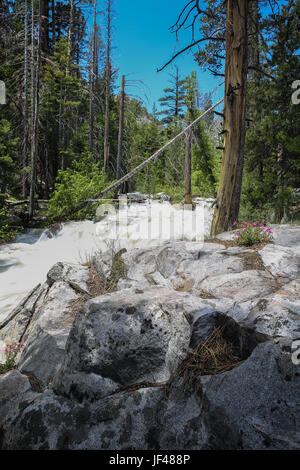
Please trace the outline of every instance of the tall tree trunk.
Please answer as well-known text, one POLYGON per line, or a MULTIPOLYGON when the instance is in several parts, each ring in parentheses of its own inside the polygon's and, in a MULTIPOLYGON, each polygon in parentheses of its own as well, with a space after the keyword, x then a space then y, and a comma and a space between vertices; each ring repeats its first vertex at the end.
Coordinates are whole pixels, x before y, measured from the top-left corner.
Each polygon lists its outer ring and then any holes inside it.
MULTIPOLYGON (((70 116, 71 112, 70 107, 67 103, 69 97, 67 81, 65 81, 64 88, 61 80, 60 89, 59 119, 59 144, 61 163, 61 170, 64 170, 66 165, 64 152, 67 146, 68 140, 69 142, 70 116)), ((65 73, 66 77, 69 75, 73 75, 73 67, 71 67, 73 56, 73 40, 74 18, 74 0, 69 0, 70 11, 69 22, 68 38, 67 49, 67 57, 65 73)))
POLYGON ((277 189, 275 199, 275 223, 285 223, 281 220, 285 214, 285 209, 284 204, 280 197, 284 189, 284 173, 285 175, 284 167, 285 157, 284 152, 284 148, 282 144, 283 143, 279 143, 277 149, 277 189))
POLYGON ((238 217, 239 209, 242 180, 245 134, 246 93, 247 83, 248 55, 247 16, 248 0, 227 0, 226 43, 225 86, 224 117, 224 146, 220 182, 218 191, 216 209, 214 215, 211 232, 212 236, 227 230, 238 217))
POLYGON ((42 0, 42 22, 41 43, 41 49, 44 55, 46 56, 49 52, 49 0, 42 0))
POLYGON ((35 135, 34 137, 35 121, 36 104, 35 100, 36 98, 35 91, 35 36, 34 31, 35 27, 34 16, 34 0, 31 0, 31 112, 30 135, 31 144, 30 181, 30 195, 29 216, 31 217, 34 211, 34 205, 33 198, 34 200, 35 180, 35 164, 34 166, 35 158, 35 135), (31 198, 31 193, 34 195, 31 198))
POLYGON ((123 143, 124 121, 125 99, 125 77, 123 74, 122 79, 121 89, 120 104, 119 125, 118 144, 117 164, 116 177, 117 180, 121 178, 122 157, 123 143))
POLYGON ((24 49, 24 134, 23 157, 23 196, 25 199, 28 195, 28 176, 27 172, 28 160, 28 137, 29 133, 28 124, 28 79, 29 72, 28 67, 29 66, 28 61, 28 5, 27 0, 25 0, 24 9, 25 7, 24 18, 24 32, 25 36, 24 49))
MULTIPOLYGON (((249 7, 248 30, 249 37, 248 52, 248 84, 252 84, 252 89, 260 87, 261 74, 254 69, 259 69, 260 62, 259 45, 259 30, 260 26, 259 21, 259 11, 258 0, 253 0, 248 3, 249 7)), ((248 121, 248 127, 253 127, 255 122, 260 121, 262 117, 261 112, 261 105, 257 102, 258 98, 256 93, 252 91, 252 93, 248 93, 247 108, 247 117, 252 119, 248 121)), ((264 167, 264 156, 261 151, 257 157, 258 161, 257 162, 258 174, 260 181, 263 181, 264 167)))
POLYGON ((89 108, 89 150, 94 158, 94 99, 95 77, 95 57, 96 35, 96 14, 97 0, 94 0, 94 19, 93 23, 92 44, 92 56, 91 60, 90 83, 90 87, 89 108))
POLYGON ((49 166, 49 145, 48 140, 46 137, 45 148, 44 146, 45 160, 45 172, 44 170, 45 178, 45 193, 44 195, 45 199, 48 199, 49 197, 50 177, 49 166))
POLYGON ((179 113, 179 73, 178 68, 176 65, 176 69, 175 88, 175 117, 177 117, 179 113))
MULTIPOLYGON (((192 133, 190 128, 186 132, 186 143, 185 164, 185 204, 188 205, 192 205, 191 188, 191 151, 192 133)), ((187 125, 191 124, 189 123, 191 122, 187 121, 187 125)))
MULTIPOLYGON (((41 0, 39 0, 38 25, 38 36, 37 57, 36 72, 35 81, 34 116, 32 130, 31 158, 31 177, 30 194, 29 213, 29 217, 32 218, 34 214, 34 201, 36 181, 36 168, 37 162, 38 140, 38 130, 39 108, 39 98, 40 76, 41 50, 41 0)), ((34 4, 33 0, 32 1, 32 15, 34 15, 34 4)), ((34 44, 33 46, 33 53, 34 51, 34 44)), ((34 76, 32 78, 34 81, 34 76)))
POLYGON ((111 51, 111 0, 107 0, 107 37, 106 60, 105 87, 105 118, 104 141, 104 167, 106 171, 108 170, 110 145, 109 144, 109 114, 110 110, 109 103, 110 93, 111 71, 111 61, 110 57, 111 51))
POLYGON ((70 69, 72 53, 72 37, 73 33, 74 13, 74 0, 70 0, 70 21, 68 35, 68 43, 67 60, 66 73, 67 75, 70 73, 70 69))
POLYGON ((58 124, 58 144, 59 156, 60 162, 59 162, 61 171, 62 170, 64 170, 64 155, 62 152, 62 146, 63 148, 62 141, 63 130, 62 113, 63 104, 62 106, 63 95, 62 86, 62 81, 60 84, 60 94, 59 105, 58 124))
POLYGON ((249 69, 248 76, 248 80, 254 79, 258 75, 252 67, 259 68, 259 15, 258 0, 253 0, 248 2, 249 12, 248 33, 249 31, 248 56, 248 65, 249 69))

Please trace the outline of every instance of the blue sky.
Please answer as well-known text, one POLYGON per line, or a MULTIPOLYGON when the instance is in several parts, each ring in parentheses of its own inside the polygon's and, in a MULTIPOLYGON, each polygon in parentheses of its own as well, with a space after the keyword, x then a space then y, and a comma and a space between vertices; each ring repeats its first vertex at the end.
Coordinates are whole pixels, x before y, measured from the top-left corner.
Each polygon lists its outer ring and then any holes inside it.
MULTIPOLYGON (((145 106, 151 111, 154 103, 159 107, 158 99, 163 96, 163 89, 169 86, 169 74, 173 72, 170 64, 162 73, 155 70, 160 67, 171 57, 175 46, 175 35, 168 30, 175 23, 180 12, 188 0, 114 0, 115 17, 113 21, 114 26, 113 41, 113 66, 119 69, 117 84, 121 82, 121 75, 126 75, 128 80, 141 80, 146 85, 136 84, 144 90, 128 87, 129 94, 135 94, 144 99, 145 106), (148 101, 144 98, 144 93, 148 96, 148 101)), ((194 70, 196 70, 201 92, 208 92, 216 87, 220 81, 220 77, 216 78, 212 77, 211 73, 202 71, 193 58, 192 54, 185 53, 176 60, 182 79, 194 70)), ((179 38, 181 47, 188 45, 191 39, 191 34, 189 30, 183 32, 179 38)), ((222 86, 212 98, 214 102, 222 97, 222 86)), ((104 8, 104 0, 99 0, 98 11, 104 8)), ((103 20, 99 14, 98 22, 101 27, 103 20)), ((91 17, 89 23, 93 22, 91 17)))

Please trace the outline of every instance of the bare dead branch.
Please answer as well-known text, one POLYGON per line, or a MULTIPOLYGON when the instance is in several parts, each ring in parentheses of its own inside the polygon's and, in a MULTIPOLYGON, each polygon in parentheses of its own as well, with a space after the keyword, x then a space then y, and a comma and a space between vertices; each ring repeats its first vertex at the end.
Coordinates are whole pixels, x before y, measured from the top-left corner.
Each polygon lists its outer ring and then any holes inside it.
POLYGON ((205 41, 220 41, 224 42, 225 40, 226 39, 222 37, 204 37, 194 42, 187 46, 177 53, 163 66, 159 69, 157 69, 157 72, 159 72, 166 68, 167 66, 175 60, 175 58, 193 47, 198 44, 205 41))
MULTIPOLYGON (((185 24, 191 13, 196 7, 195 4, 188 12, 185 17, 181 24, 176 24, 177 27, 176 32, 178 32, 185 24)), ((196 17, 198 16, 197 14, 196 17)))
POLYGON ((171 27, 169 28, 170 30, 175 29, 178 25, 179 22, 185 11, 189 6, 191 4, 195 1, 193 0, 191 0, 183 9, 180 14, 178 18, 176 23, 171 27))
POLYGON ((218 73, 213 70, 209 68, 208 67, 208 71, 209 71, 215 76, 225 77, 225 74, 221 73, 218 73))

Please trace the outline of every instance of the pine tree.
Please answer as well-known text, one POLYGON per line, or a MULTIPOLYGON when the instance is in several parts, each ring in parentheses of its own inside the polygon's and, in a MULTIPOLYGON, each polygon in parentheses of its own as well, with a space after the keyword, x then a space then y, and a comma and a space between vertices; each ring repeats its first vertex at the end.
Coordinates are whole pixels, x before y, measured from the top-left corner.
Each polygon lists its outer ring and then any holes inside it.
POLYGON ((185 102, 184 97, 185 94, 184 89, 184 80, 181 81, 178 67, 175 65, 175 73, 170 74, 171 79, 170 82, 172 86, 168 88, 164 89, 165 96, 159 99, 162 107, 167 108, 157 113, 159 115, 166 115, 163 119, 163 123, 167 124, 171 122, 174 118, 183 117, 184 113, 185 102))
POLYGON ((271 45, 267 53, 261 52, 265 74, 261 76, 258 82, 254 81, 249 84, 249 101, 253 100, 257 103, 252 115, 253 121, 247 132, 245 184, 243 190, 243 199, 248 211, 253 211, 255 207, 262 211, 265 205, 269 215, 273 217, 273 222, 280 222, 284 216, 293 216, 291 211, 295 198, 294 188, 300 187, 299 147, 290 144, 297 138, 300 125, 300 113, 299 106, 294 105, 291 99, 292 91, 292 84, 300 75, 300 66, 297 51, 299 46, 300 34, 297 27, 300 17, 300 5, 291 1, 282 8, 280 17, 273 14, 264 19, 264 26, 268 28, 271 45))

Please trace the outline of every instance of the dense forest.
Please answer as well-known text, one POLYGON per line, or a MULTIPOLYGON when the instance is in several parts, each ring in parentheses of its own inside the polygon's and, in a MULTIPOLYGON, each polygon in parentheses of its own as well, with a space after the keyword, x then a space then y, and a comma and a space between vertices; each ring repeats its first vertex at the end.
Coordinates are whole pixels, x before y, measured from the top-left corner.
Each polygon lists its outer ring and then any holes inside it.
MULTIPOLYGON (((14 233, 13 223, 25 227, 41 220, 45 222, 64 219, 66 213, 79 202, 91 198, 113 181, 118 179, 146 159, 213 104, 213 95, 203 94, 197 80, 203 68, 224 81, 225 51, 229 46, 225 36, 226 2, 206 0, 202 11, 198 1, 183 2, 183 10, 172 30, 176 34, 191 21, 191 43, 187 49, 193 49, 196 68, 185 78, 176 64, 176 54, 170 58, 168 88, 162 90, 162 97, 150 113, 142 100, 134 96, 134 82, 118 73, 118 64, 114 62, 112 47, 118 47, 113 38, 114 11, 119 7, 110 0, 2 0, 0 6, 0 79, 6 86, 6 103, 0 106, 0 238, 7 241, 14 233)), ((300 107, 295 82, 300 79, 299 49, 300 43, 299 21, 300 1, 253 1, 245 2, 248 20, 245 24, 247 39, 247 62, 244 66, 246 100, 243 124, 246 130, 241 169, 240 218, 255 219, 262 216, 271 222, 300 221, 300 107)), ((208 114, 191 132, 191 192, 193 196, 216 198, 220 181, 224 134, 223 117, 221 112, 208 114)), ((139 191, 150 195, 165 191, 174 201, 184 198, 184 167, 187 139, 179 139, 156 160, 120 187, 123 192, 139 191)), ((93 205, 75 214, 71 218, 89 217, 93 212, 93 205)), ((110 193, 107 197, 115 197, 117 193, 110 193)), ((163 64, 152 64, 155 69, 163 64)))

